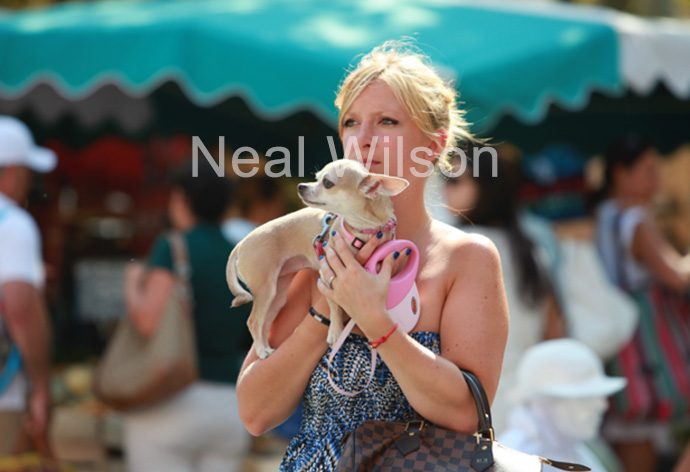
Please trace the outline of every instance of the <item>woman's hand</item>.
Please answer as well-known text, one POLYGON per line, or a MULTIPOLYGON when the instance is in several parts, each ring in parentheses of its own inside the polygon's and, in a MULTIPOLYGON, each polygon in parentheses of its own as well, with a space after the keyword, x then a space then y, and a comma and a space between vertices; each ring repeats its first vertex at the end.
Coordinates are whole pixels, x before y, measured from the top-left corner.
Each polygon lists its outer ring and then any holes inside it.
POLYGON ((172 294, 175 283, 175 275, 167 269, 157 268, 147 270, 145 265, 138 263, 129 263, 125 270, 124 296, 128 314, 134 325, 141 335, 151 337, 157 328, 172 294))
POLYGON ((362 322, 370 319, 372 313, 386 313, 386 303, 393 266, 396 258, 394 254, 389 254, 383 261, 380 272, 376 274, 370 274, 362 266, 371 255, 378 243, 375 238, 370 239, 356 256, 351 252, 346 242, 340 234, 331 237, 331 243, 325 249, 325 257, 320 260, 320 269, 321 277, 318 283, 319 292, 334 301, 366 332, 362 322))
POLYGON ((124 277, 124 285, 126 289, 138 289, 143 281, 146 268, 145 264, 138 262, 130 262, 125 266, 124 277))

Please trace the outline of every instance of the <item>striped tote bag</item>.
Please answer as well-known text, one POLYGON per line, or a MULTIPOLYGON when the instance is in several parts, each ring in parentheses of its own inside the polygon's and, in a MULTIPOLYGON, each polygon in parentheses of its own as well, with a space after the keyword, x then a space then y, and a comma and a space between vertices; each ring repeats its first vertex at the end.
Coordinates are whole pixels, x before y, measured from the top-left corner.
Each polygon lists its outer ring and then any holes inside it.
POLYGON ((645 289, 632 294, 639 308, 639 325, 633 337, 607 366, 608 375, 625 377, 628 381, 626 389, 613 396, 610 414, 626 421, 644 420, 665 422, 690 417, 690 294, 680 294, 670 291, 657 283, 645 289))

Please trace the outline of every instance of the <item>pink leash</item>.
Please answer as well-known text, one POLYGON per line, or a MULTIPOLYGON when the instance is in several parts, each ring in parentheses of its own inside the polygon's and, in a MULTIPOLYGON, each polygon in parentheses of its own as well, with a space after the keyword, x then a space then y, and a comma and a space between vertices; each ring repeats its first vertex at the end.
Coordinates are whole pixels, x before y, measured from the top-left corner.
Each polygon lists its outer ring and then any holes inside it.
MULTIPOLYGON (((419 301, 419 295, 415 280, 418 271, 419 257, 418 249, 411 241, 403 240, 392 240, 383 244, 376 249, 364 266, 365 270, 372 274, 377 273, 376 267, 389 254, 396 251, 402 253, 408 249, 411 250, 408 261, 402 271, 395 275, 390 282, 386 306, 393 321, 399 324, 399 328, 408 333, 415 327, 419 319, 421 309, 419 301)), ((327 360, 328 376, 329 383, 338 393, 350 397, 358 395, 368 387, 374 376, 378 354, 374 348, 370 348, 372 357, 369 378, 366 385, 360 390, 355 392, 349 392, 336 385, 331 376, 331 366, 335 356, 355 326, 355 322, 351 319, 348 323, 332 348, 327 360)))

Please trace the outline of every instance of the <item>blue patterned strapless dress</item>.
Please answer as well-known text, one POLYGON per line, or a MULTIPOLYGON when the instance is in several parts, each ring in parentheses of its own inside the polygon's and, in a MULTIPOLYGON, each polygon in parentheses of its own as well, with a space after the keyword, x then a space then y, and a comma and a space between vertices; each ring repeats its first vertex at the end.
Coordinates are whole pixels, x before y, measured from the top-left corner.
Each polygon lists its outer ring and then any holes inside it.
MULTIPOLYGON (((293 439, 288 447, 279 470, 283 472, 330 472, 334 470, 341 453, 341 442, 344 436, 366 420, 397 421, 407 421, 417 417, 387 366, 378 358, 374 377, 368 387, 358 395, 350 397, 338 393, 329 383, 327 361, 330 349, 322 358, 311 377, 303 398, 304 411, 300 431, 293 439)), ((331 377, 340 388, 354 393, 364 388, 369 378, 371 358, 371 349, 366 338, 352 333, 337 353, 331 367, 331 377)), ((440 338, 438 333, 428 332, 416 332, 411 334, 412 338, 435 353, 440 354, 440 338)))

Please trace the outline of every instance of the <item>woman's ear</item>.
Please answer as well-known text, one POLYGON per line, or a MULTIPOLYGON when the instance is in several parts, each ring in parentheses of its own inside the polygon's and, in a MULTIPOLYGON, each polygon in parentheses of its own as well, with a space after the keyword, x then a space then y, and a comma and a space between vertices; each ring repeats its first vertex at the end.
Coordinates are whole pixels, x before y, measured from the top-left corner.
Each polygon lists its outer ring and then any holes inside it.
POLYGON ((431 146, 432 154, 435 158, 440 154, 443 149, 445 149, 448 141, 448 131, 444 128, 438 128, 435 133, 438 137, 438 141, 432 140, 431 146))

